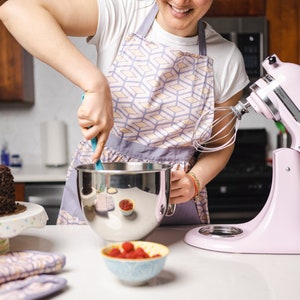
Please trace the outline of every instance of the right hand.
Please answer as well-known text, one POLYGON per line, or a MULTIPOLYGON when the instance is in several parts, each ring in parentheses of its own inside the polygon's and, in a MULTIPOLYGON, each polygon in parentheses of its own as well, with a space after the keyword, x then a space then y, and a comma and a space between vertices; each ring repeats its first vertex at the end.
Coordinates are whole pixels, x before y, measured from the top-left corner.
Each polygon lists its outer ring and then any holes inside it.
POLYGON ((111 94, 110 89, 108 83, 101 90, 96 92, 86 92, 84 95, 84 100, 79 108, 77 113, 79 125, 80 125, 82 133, 85 139, 90 140, 93 138, 97 138, 97 146, 94 152, 93 159, 92 157, 93 162, 98 161, 100 157, 106 142, 109 136, 110 130, 112 129, 114 121, 113 114, 113 108, 111 94))
POLYGON ((177 204, 186 202, 190 200, 194 197, 195 193, 195 188, 193 182, 184 170, 173 170, 171 174, 171 184, 170 199, 170 203, 173 204, 177 204))

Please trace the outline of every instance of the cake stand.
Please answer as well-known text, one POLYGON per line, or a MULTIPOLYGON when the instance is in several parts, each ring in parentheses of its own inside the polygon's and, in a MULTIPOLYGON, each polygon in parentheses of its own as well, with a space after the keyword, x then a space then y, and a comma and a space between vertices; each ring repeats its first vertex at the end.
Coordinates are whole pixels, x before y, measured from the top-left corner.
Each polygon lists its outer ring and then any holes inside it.
POLYGON ((18 204, 26 207, 26 211, 6 216, 0 217, 0 254, 8 253, 9 249, 9 239, 18 235, 24 230, 31 227, 40 228, 44 227, 47 224, 48 216, 44 208, 40 205, 34 203, 22 202, 17 202, 18 204))

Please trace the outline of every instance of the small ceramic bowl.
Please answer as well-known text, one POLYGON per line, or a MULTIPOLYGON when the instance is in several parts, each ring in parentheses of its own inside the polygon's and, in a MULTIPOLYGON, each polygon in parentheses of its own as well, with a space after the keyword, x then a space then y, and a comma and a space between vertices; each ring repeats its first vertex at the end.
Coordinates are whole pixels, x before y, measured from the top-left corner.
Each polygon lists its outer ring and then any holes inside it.
POLYGON ((102 248, 101 253, 104 259, 106 265, 111 272, 121 281, 125 284, 130 285, 144 285, 151 279, 158 275, 162 271, 167 257, 169 253, 169 249, 164 245, 156 243, 144 241, 133 241, 129 243, 131 243, 134 245, 134 249, 141 248, 151 257, 147 258, 125 258, 113 257, 109 255, 111 250, 117 248, 120 252, 124 252, 122 245, 124 243, 114 243, 102 248))

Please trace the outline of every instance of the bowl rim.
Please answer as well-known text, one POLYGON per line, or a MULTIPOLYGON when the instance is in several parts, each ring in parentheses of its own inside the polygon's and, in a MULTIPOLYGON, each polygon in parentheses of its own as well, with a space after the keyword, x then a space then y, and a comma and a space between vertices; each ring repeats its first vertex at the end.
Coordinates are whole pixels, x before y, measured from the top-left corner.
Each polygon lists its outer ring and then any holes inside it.
POLYGON ((101 248, 100 251, 101 255, 106 259, 123 262, 145 262, 149 261, 158 260, 166 258, 169 254, 170 252, 169 247, 163 244, 155 242, 138 240, 133 240, 135 241, 129 241, 117 242, 111 243, 101 248), (134 245, 142 243, 155 245, 163 248, 164 249, 164 253, 157 257, 141 258, 132 259, 128 258, 124 258, 114 257, 110 256, 103 251, 116 247, 119 247, 119 249, 124 242, 130 242, 134 244, 134 245))
POLYGON ((155 173, 170 170, 174 167, 170 164, 164 163, 160 163, 132 162, 102 162, 102 164, 104 168, 103 170, 97 170, 96 168, 96 164, 82 164, 75 167, 78 173, 79 172, 106 174, 134 174, 155 173), (104 167, 109 165, 138 165, 143 166, 152 165, 153 167, 154 168, 146 169, 137 168, 133 169, 107 169, 104 167))

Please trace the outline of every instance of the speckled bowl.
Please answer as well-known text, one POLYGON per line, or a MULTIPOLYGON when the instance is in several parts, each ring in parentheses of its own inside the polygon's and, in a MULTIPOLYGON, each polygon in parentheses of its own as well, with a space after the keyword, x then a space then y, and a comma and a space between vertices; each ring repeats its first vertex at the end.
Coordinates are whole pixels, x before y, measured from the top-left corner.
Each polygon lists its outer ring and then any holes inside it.
POLYGON ((132 259, 118 258, 112 257, 108 255, 109 251, 113 248, 122 249, 122 243, 117 243, 111 244, 101 249, 101 253, 104 259, 106 265, 111 272, 122 282, 127 285, 144 285, 151 279, 158 275, 162 271, 167 257, 169 253, 168 247, 164 245, 156 243, 144 241, 133 241, 134 246, 135 248, 139 247, 143 248, 145 252, 152 256, 157 254, 161 255, 158 257, 139 259, 132 259))

